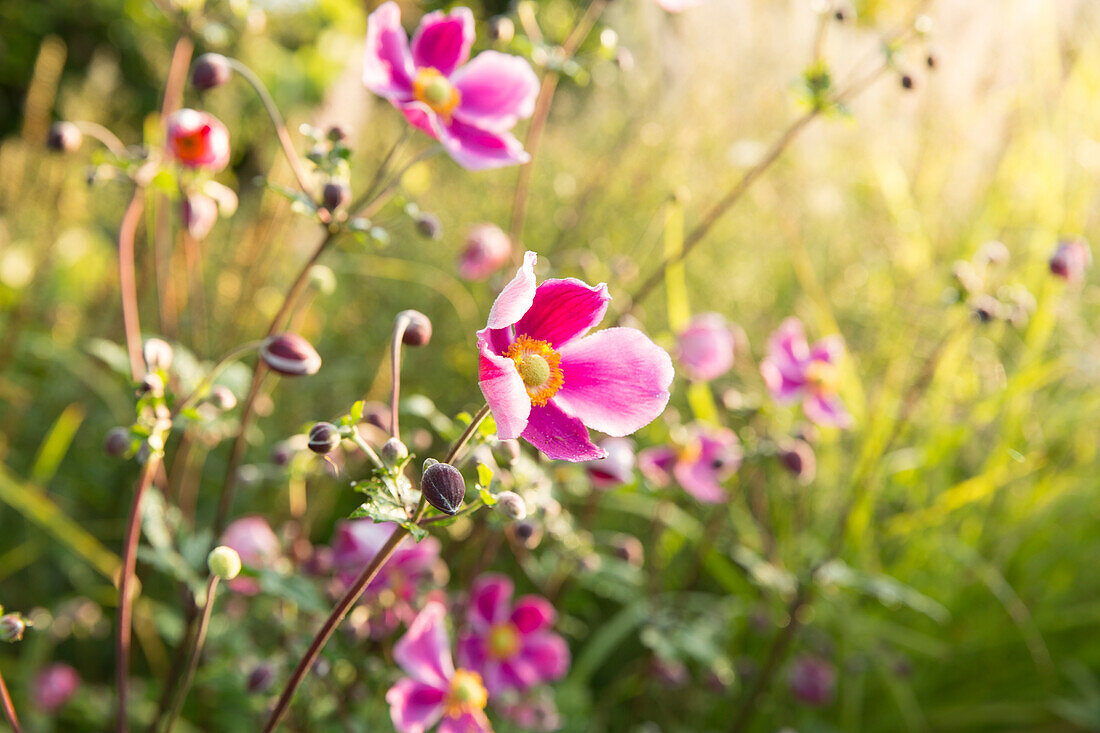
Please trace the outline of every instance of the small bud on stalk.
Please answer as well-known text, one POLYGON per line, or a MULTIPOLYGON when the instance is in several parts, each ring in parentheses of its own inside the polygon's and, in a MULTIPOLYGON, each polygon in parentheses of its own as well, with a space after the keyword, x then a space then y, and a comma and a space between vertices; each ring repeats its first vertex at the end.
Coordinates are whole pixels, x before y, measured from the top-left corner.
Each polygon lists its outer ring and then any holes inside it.
POLYGON ((312 345, 301 336, 291 333, 282 333, 271 336, 264 341, 259 351, 261 357, 271 370, 287 376, 301 376, 317 374, 321 366, 321 358, 312 345))
POLYGON ((644 547, 641 541, 637 537, 626 534, 619 534, 614 537, 611 543, 612 550, 617 557, 630 565, 637 567, 641 567, 644 563, 644 547))
POLYGON ((164 381, 158 374, 152 373, 148 373, 143 377, 138 389, 139 395, 150 395, 154 397, 161 397, 164 393, 164 381))
POLYGON ((212 388, 207 400, 220 410, 225 411, 233 409, 237 403, 237 399, 233 392, 227 387, 223 385, 217 385, 212 388))
POLYGON ((1082 239, 1069 239, 1060 242, 1049 260, 1049 268, 1052 274, 1069 282, 1078 282, 1084 279, 1087 270, 1092 262, 1091 251, 1088 244, 1082 239))
POLYGON ((11 643, 21 641, 28 624, 19 614, 12 613, 0 616, 0 641, 11 643))
POLYGON ((459 510, 465 495, 465 482, 460 472, 449 464, 435 462, 425 468, 422 478, 421 489, 426 500, 434 507, 440 511, 450 515, 455 515, 459 510))
POLYGON ((497 501, 495 508, 499 511, 506 517, 512 520, 524 520, 527 514, 527 509, 524 500, 517 493, 510 491, 504 491, 497 495, 497 501))
POLYGON ((104 441, 104 450, 107 455, 111 457, 121 457, 129 450, 132 440, 129 428, 119 426, 111 429, 107 434, 104 441))
POLYGON ((512 466, 517 462, 521 454, 521 447, 517 439, 499 440, 499 439, 492 443, 491 449, 494 457, 502 466, 512 466))
POLYGON ((415 223, 417 231, 423 236, 429 239, 438 240, 442 235, 442 224, 438 216, 427 212, 419 214, 416 218, 415 223))
POLYGON ((191 83, 197 89, 205 91, 225 84, 229 81, 232 75, 232 69, 227 58, 221 54, 211 53, 206 53, 197 58, 192 68, 191 75, 191 83))
POLYGON ((237 551, 227 546, 222 545, 215 548, 208 555, 207 563, 211 574, 223 580, 232 580, 238 576, 242 568, 241 559, 237 551))
POLYGON ((274 670, 268 665, 261 662, 249 675, 247 685, 248 692, 255 694, 259 694, 265 692, 270 688, 274 678, 274 670))
POLYGON ((794 439, 780 444, 778 455, 783 466, 802 484, 809 484, 816 475, 816 462, 815 453, 809 443, 803 440, 794 439))
POLYGON ((402 441, 397 438, 390 437, 382 447, 381 452, 381 457, 384 463, 391 468, 395 467, 409 455, 408 449, 402 441))
POLYGON ((407 324, 401 340, 406 345, 416 347, 428 344, 432 335, 432 323, 425 314, 415 310, 405 310, 398 314, 397 319, 407 318, 407 324))
POLYGON ((158 338, 150 338, 145 341, 143 347, 143 357, 147 367, 150 370, 159 370, 166 371, 170 368, 173 357, 173 348, 165 341, 158 338))
POLYGON ((49 129, 47 139, 47 147, 51 150, 59 152, 70 153, 76 151, 82 145, 82 133, 76 125, 70 122, 63 121, 52 124, 49 129))
POLYGON ((514 38, 515 30, 515 26, 513 22, 510 18, 503 16, 496 16, 489 21, 489 35, 491 39, 502 44, 507 44, 514 38))
POLYGON ((350 198, 350 190, 346 183, 331 181, 324 186, 322 193, 322 204, 324 208, 332 212, 344 206, 350 198))
POLYGON ((335 425, 327 422, 318 422, 311 427, 308 436, 308 446, 311 451, 319 455, 325 455, 332 452, 339 445, 340 439, 339 432, 335 425))

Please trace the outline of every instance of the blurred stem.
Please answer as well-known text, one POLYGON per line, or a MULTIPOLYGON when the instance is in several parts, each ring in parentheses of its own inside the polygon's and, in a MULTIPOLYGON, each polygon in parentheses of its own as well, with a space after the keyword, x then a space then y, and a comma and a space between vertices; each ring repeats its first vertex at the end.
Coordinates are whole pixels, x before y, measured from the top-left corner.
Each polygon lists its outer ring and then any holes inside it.
POLYGON ((402 346, 404 334, 411 322, 411 318, 402 312, 397 318, 394 326, 391 344, 391 364, 392 378, 391 401, 391 428, 390 432, 392 437, 400 440, 399 421, 399 411, 398 407, 400 391, 402 346))
POLYGON ((113 154, 119 157, 124 157, 127 153, 127 149, 125 145, 114 133, 104 126, 90 121, 76 121, 71 123, 78 128, 84 136, 90 137, 96 140, 102 144, 113 154))
POLYGON ((469 504, 463 509, 455 514, 451 515, 447 514, 442 514, 430 517, 420 519, 418 522, 419 526, 426 526, 448 520, 453 520, 465 516, 469 516, 485 505, 482 499, 478 498, 469 504))
POLYGON ((133 586, 136 563, 136 556, 139 542, 143 499, 160 465, 161 454, 153 451, 144 465, 134 492, 123 546, 119 585, 119 604, 116 652, 118 707, 117 732, 124 733, 128 730, 128 677, 132 628, 133 586))
POLYGON ((364 197, 364 203, 356 202, 349 207, 349 211, 356 212, 355 216, 368 218, 372 216, 388 202, 389 196, 400 182, 405 173, 415 165, 437 154, 443 150, 442 145, 431 145, 416 155, 396 172, 383 187, 374 194, 364 197))
POLYGON ((453 464, 453 463, 462 449, 467 444, 483 421, 490 414, 490 407, 486 403, 474 416, 470 424, 454 444, 451 448, 444 463, 453 464))
MULTIPOLYGON (((542 80, 524 145, 531 159, 521 167, 514 196, 509 234, 513 245, 513 258, 518 259, 523 248, 514 246, 521 243, 523 229, 528 207, 530 189, 536 157, 560 77, 560 70, 547 70, 542 80)), ((588 35, 608 4, 609 0, 592 0, 586 10, 561 46, 561 54, 558 61, 562 64, 571 59, 588 35)))
POLYGON ((213 574, 209 579, 206 589, 206 599, 190 651, 182 681, 177 689, 174 701, 164 727, 165 733, 171 733, 182 709, 196 672, 202 652, 214 603, 219 577, 213 574))
POLYGON ((294 694, 306 675, 312 667, 324 646, 352 607, 359 599, 367 587, 403 540, 409 536, 409 530, 402 526, 397 526, 389 539, 335 606, 293 672, 263 729, 263 733, 270 733, 276 729, 285 717, 294 694))
POLYGON ((14 732, 15 733, 22 733, 22 729, 19 722, 11 697, 2 674, 0 674, 0 703, 3 707, 5 715, 14 732))
POLYGON ((391 163, 410 138, 412 130, 411 126, 404 125, 401 133, 387 152, 366 189, 362 199, 354 203, 349 207, 349 211, 356 211, 375 198, 376 191, 391 163))
POLYGON ((247 343, 232 350, 223 356, 212 368, 199 384, 174 410, 172 414, 177 415, 191 406, 207 392, 224 369, 244 355, 259 348, 264 342, 259 340, 247 343))
POLYGON ((135 277, 134 250, 136 231, 144 206, 144 189, 137 187, 121 221, 119 232, 119 268, 120 290, 125 334, 133 381, 136 383, 144 375, 145 369, 143 359, 135 277))

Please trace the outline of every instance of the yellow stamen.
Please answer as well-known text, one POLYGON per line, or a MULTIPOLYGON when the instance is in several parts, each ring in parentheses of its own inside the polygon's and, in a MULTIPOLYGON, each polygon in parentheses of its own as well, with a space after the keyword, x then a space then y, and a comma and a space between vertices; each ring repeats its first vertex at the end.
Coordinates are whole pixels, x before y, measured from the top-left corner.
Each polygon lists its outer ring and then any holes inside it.
POLYGON ((476 710, 482 710, 487 706, 488 694, 478 673, 463 669, 457 669, 450 683, 450 689, 444 703, 445 717, 457 717, 476 710))
POLYGON ((512 658, 519 651, 521 640, 518 630, 512 622, 504 622, 491 627, 488 634, 488 654, 492 657, 499 660, 512 658))
POLYGON ((805 378, 807 383, 813 391, 823 394, 834 394, 838 391, 840 379, 839 370, 832 363, 824 361, 813 361, 806 367, 805 378))
POLYGON ((505 351, 505 356, 513 360, 534 406, 544 406, 563 385, 564 378, 560 368, 560 355, 545 341, 532 339, 526 336, 521 336, 505 351))
POLYGON ((426 67, 419 70, 413 82, 414 94, 417 100, 427 105, 440 116, 449 121, 454 109, 459 105, 461 98, 459 93, 445 76, 436 69, 431 67, 426 67))

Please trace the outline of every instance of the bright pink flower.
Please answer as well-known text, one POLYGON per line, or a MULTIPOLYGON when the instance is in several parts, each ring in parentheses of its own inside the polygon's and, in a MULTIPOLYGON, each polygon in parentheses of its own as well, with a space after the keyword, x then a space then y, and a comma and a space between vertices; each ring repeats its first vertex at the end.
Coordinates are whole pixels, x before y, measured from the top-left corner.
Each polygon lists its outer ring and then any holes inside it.
POLYGON ((487 50, 468 62, 474 38, 474 18, 469 8, 459 7, 446 14, 438 10, 424 16, 410 44, 401 25, 399 6, 390 0, 369 16, 363 77, 366 88, 388 100, 403 113, 410 123, 441 143, 454 160, 467 169, 476 170, 525 163, 530 157, 510 131, 519 120, 531 116, 540 83, 528 63, 522 58, 487 50))
POLYGON ((587 427, 621 438, 646 425, 664 412, 674 371, 668 354, 637 329, 619 327, 585 335, 604 318, 610 300, 605 283, 594 287, 574 278, 547 280, 536 287, 534 272, 536 254, 528 251, 516 276, 502 291, 491 308, 486 328, 478 332, 479 382, 496 422, 499 439, 523 438, 551 458, 577 462, 605 457, 605 451, 590 442, 587 427))
POLYGON ((1060 242, 1049 260, 1049 266, 1051 273, 1069 282, 1079 282, 1084 279, 1087 270, 1092 264, 1092 255, 1088 243, 1082 239, 1068 239, 1060 242))
MULTIPOLYGON (((219 543, 234 549, 239 554, 243 565, 252 569, 259 569, 269 567, 275 563, 281 553, 279 540, 264 518, 258 515, 250 515, 235 520, 227 526, 219 543)), ((255 578, 240 576, 227 583, 232 590, 247 595, 259 594, 260 586, 255 578)))
MULTIPOLYGON (((409 622, 414 615, 412 606, 423 583, 430 579, 439 563, 440 542, 435 538, 430 537, 418 543, 408 539, 401 542, 389 561, 385 563, 367 587, 365 599, 376 606, 376 613, 372 615, 371 629, 375 636, 392 630, 402 621, 409 622)), ((340 583, 348 588, 388 541, 397 525, 386 523, 377 523, 368 518, 338 522, 332 545, 332 563, 340 583)))
POLYGON ((570 662, 569 648, 563 638, 550 630, 557 614, 547 598, 531 595, 523 596, 512 603, 514 588, 512 581, 503 575, 485 574, 476 579, 471 589, 467 614, 467 627, 459 637, 457 653, 460 664, 480 673, 489 692, 495 696, 509 690, 526 690, 536 685, 561 678, 568 670, 570 662))
POLYGON ((599 443, 599 447, 605 451, 606 457, 586 462, 585 467, 590 480, 596 489, 608 489, 631 482, 634 478, 633 471, 636 462, 634 441, 626 438, 606 438, 599 443))
POLYGON ((793 317, 785 320, 770 338, 768 355, 761 363, 761 373, 773 398, 781 404, 802 400, 803 411, 808 419, 817 424, 848 428, 853 420, 837 394, 840 375, 837 366, 843 353, 843 344, 839 336, 827 337, 810 346, 807 341, 801 321, 793 317))
POLYGON ((793 662, 789 672, 788 684, 792 694, 798 702, 809 706, 822 707, 832 702, 835 696, 836 680, 836 669, 829 661, 813 655, 802 655, 793 662))
POLYGON ((674 13, 678 13, 684 10, 701 5, 706 0, 656 0, 657 4, 665 10, 674 13))
POLYGON ((690 379, 701 381, 712 380, 728 372, 733 366, 736 341, 734 334, 723 316, 716 313, 703 313, 694 317, 678 338, 678 359, 690 379))
POLYGON ((480 733, 493 730, 484 712, 489 696, 478 673, 465 669, 455 669, 450 650, 450 642, 444 627, 445 608, 441 602, 428 602, 412 623, 408 631, 394 646, 393 658, 409 676, 398 681, 386 694, 386 701, 390 705, 392 722, 399 733, 422 733, 439 723, 439 733, 480 733))
POLYGON ((511 239, 500 227, 493 224, 483 223, 471 227, 467 235, 465 248, 460 256, 458 267, 459 275, 468 280, 483 280, 506 264, 511 257, 512 247, 511 239))
POLYGON ((75 694, 81 683, 81 679, 74 668, 64 663, 55 663, 40 671, 34 680, 31 693, 35 706, 46 712, 51 713, 62 707, 75 694))
POLYGON ((215 172, 224 169, 229 161, 230 148, 228 131, 224 125, 209 113, 184 108, 170 115, 166 120, 167 144, 170 152, 174 158, 187 167, 208 169, 215 172))
POLYGON ((697 499, 707 503, 719 503, 726 500, 727 495, 722 485, 740 466, 743 455, 739 439, 730 429, 695 426, 689 429, 688 437, 681 445, 656 447, 644 450, 638 456, 639 468, 648 479, 659 486, 665 486, 674 480, 686 491, 697 499))

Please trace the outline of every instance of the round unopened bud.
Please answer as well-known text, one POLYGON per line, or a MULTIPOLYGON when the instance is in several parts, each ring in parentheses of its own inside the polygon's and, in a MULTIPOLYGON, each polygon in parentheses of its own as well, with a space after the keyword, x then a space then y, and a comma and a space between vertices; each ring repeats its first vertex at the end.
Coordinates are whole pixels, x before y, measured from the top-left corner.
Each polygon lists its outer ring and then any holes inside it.
POLYGON ((494 507, 506 517, 513 520, 524 520, 527 514, 527 508, 523 498, 516 493, 511 491, 504 491, 497 495, 497 502, 494 507))
POLYGON ((107 455, 113 457, 121 457, 129 450, 132 442, 131 432, 128 428, 119 426, 111 429, 106 435, 104 442, 104 450, 107 455))
POLYGON ((248 678, 247 687, 248 692, 255 694, 259 694, 265 692, 270 688, 274 678, 274 671, 269 665, 261 663, 253 669, 248 678))
POLYGON ((521 448, 518 440, 512 439, 506 440, 497 440, 493 443, 491 448, 494 458, 501 464, 505 466, 510 466, 515 464, 518 460, 521 454, 521 448))
POLYGON ((259 353, 264 362, 274 371, 287 376, 302 376, 316 374, 321 366, 321 358, 311 344, 302 337, 293 333, 280 333, 267 338, 260 348, 259 353))
POLYGON ((0 615, 0 641, 11 643, 17 642, 22 640, 27 624, 20 614, 13 614, 0 615))
POLYGON ((993 296, 983 294, 975 298, 972 303, 972 312, 974 317, 981 322, 986 323, 1001 318, 1004 312, 1003 304, 993 296))
POLYGON ((1087 270, 1091 264, 1092 260, 1091 250, 1087 242, 1081 239, 1068 239, 1060 242, 1049 260, 1049 268, 1052 274, 1070 282, 1078 282, 1084 279, 1087 270))
POLYGON ((219 409, 225 411, 233 409, 237 403, 237 399, 234 393, 227 387, 223 385, 217 385, 212 388, 207 400, 219 409))
POLYGON ((814 450, 807 441, 795 439, 781 443, 779 447, 778 455, 783 466, 802 484, 809 484, 816 475, 816 460, 814 450))
POLYGON ((232 580, 238 576, 242 568, 241 559, 237 551, 227 546, 222 545, 215 548, 209 553, 207 560, 208 568, 212 574, 223 580, 232 580))
POLYGON ((206 53, 197 58, 191 70, 191 83, 196 89, 206 90, 220 86, 228 82, 232 74, 232 69, 226 57, 215 53, 206 53))
POLYGON ((363 414, 363 418, 367 423, 383 430, 387 430, 390 422, 390 412, 388 407, 381 402, 373 401, 364 404, 363 414))
POLYGON ((163 340, 158 338, 150 338, 145 341, 143 345, 143 357, 147 367, 150 370, 161 370, 165 371, 169 369, 171 365, 173 357, 173 350, 170 344, 163 340))
POLYGON ((425 237, 434 240, 438 240, 442 235, 442 224, 438 216, 427 212, 422 212, 416 217, 415 226, 418 232, 425 237))
POLYGON ((333 142, 341 142, 347 138, 347 133, 343 127, 339 125, 333 125, 327 131, 326 135, 329 140, 333 142))
POLYGON ((515 30, 515 26, 513 22, 510 18, 503 16, 496 16, 489 21, 489 35, 491 39, 500 43, 505 44, 509 43, 514 38, 515 30))
POLYGON ((334 211, 340 208, 346 204, 350 198, 350 189, 344 182, 331 181, 324 186, 322 193, 322 204, 328 211, 334 211))
POLYGON ((138 389, 139 394, 144 395, 150 395, 154 397, 159 397, 163 396, 164 390, 164 381, 157 373, 148 373, 143 377, 138 389))
POLYGON ((398 438, 390 437, 383 445, 381 451, 381 457, 384 463, 391 468, 396 466, 402 461, 408 457, 409 453, 407 446, 398 438))
POLYGON ((311 427, 308 436, 308 446, 311 451, 320 455, 324 455, 332 452, 339 445, 340 439, 339 431, 336 426, 328 422, 318 422, 311 427))
POLYGON ((997 240, 990 240, 985 242, 978 248, 975 259, 984 263, 997 266, 1006 265, 1010 259, 1010 252, 1005 244, 997 240))
POLYGON ((454 467, 449 464, 441 463, 434 463, 426 467, 422 476, 421 489, 426 500, 434 507, 442 512, 451 515, 457 514, 465 495, 465 482, 460 472, 454 467))
POLYGON ((271 462, 277 466, 283 467, 289 464, 294 454, 294 448, 290 445, 288 441, 280 441, 273 446, 270 454, 271 462))
POLYGON ((900 78, 900 83, 903 89, 908 90, 912 90, 915 86, 915 79, 911 74, 905 73, 900 78))
POLYGON ((529 520, 520 520, 509 526, 514 538, 521 543, 526 549, 533 549, 538 546, 542 538, 542 530, 540 526, 534 522, 529 520))
POLYGON ((635 567, 641 567, 644 562, 644 547, 641 541, 637 537, 627 534, 618 534, 611 540, 611 547, 615 555, 620 559, 635 567))
POLYGON ((52 124, 49 129, 47 139, 47 145, 50 150, 68 153, 76 151, 82 145, 82 133, 76 125, 70 122, 63 121, 52 124))
POLYGON ((406 326, 401 340, 405 345, 417 347, 428 344, 432 335, 432 324, 429 318, 421 312, 414 310, 406 310, 398 313, 397 320, 406 319, 406 326))

